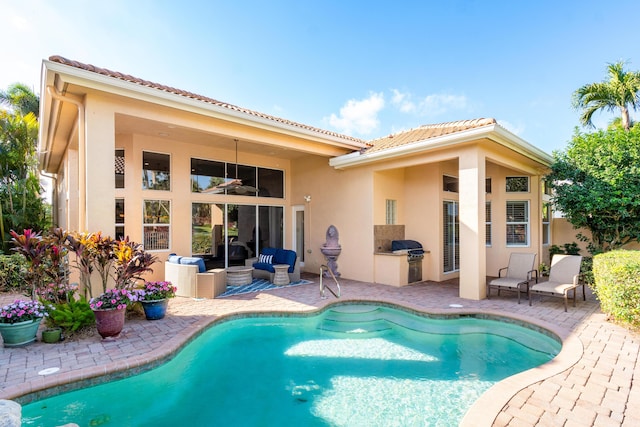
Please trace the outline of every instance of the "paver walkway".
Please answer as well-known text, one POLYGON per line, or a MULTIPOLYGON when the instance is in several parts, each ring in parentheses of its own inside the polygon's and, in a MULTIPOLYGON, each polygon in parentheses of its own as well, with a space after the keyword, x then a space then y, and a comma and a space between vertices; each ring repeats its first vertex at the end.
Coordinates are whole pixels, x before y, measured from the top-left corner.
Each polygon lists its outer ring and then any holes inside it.
MULTIPOLYGON (((507 293, 489 300, 473 301, 459 298, 457 284, 424 282, 400 288, 346 280, 342 280, 342 300, 370 300, 394 303, 426 312, 454 311, 449 304, 462 304, 465 311, 485 311, 545 322, 565 331, 565 335, 581 342, 584 350, 577 363, 548 378, 522 388, 507 389, 506 396, 489 396, 506 402, 502 409, 473 423, 500 426, 640 426, 640 385, 635 383, 640 377, 638 357, 640 339, 639 335, 606 321, 595 298, 589 293, 586 302, 579 300, 577 306, 564 313, 561 298, 535 297, 531 308, 525 300, 518 306, 514 294, 507 293)), ((22 348, 2 349, 0 353, 0 399, 28 400, 33 396, 47 395, 42 389, 75 380, 91 378, 108 372, 134 370, 143 363, 159 363, 217 318, 235 313, 259 311, 311 311, 337 301, 332 297, 324 300, 319 297, 318 276, 311 275, 312 284, 212 300, 195 300, 188 298, 175 298, 170 301, 167 318, 157 321, 128 319, 122 334, 116 339, 103 340, 97 335, 80 340, 51 344, 37 342, 22 348), (46 376, 38 375, 39 370, 59 366, 59 373, 46 376)), ((0 305, 11 301, 13 296, 0 295, 0 305)))

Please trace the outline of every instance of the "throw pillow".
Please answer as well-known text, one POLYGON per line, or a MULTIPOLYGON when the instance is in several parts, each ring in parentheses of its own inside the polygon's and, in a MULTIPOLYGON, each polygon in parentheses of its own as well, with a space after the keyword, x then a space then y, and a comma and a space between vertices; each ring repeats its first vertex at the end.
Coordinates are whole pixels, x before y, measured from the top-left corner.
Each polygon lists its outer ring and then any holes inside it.
POLYGON ((260 263, 264 263, 271 264, 273 259, 273 255, 269 255, 261 254, 259 256, 259 261, 260 263))

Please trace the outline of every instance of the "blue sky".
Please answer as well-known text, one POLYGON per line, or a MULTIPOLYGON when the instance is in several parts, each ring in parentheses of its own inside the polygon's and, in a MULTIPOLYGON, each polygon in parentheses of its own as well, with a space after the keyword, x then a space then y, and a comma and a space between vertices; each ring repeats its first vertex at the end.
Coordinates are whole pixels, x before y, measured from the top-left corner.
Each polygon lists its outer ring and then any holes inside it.
MULTIPOLYGON (((565 147, 578 123, 578 113, 571 108, 571 93, 582 85, 605 79, 607 63, 625 60, 629 70, 640 70, 640 37, 637 30, 640 3, 636 0, 603 1, 587 0, 514 0, 366 1, 350 0, 190 1, 146 0, 105 2, 61 0, 0 0, 1 33, 0 89, 21 81, 39 92, 41 59, 59 55, 277 116, 369 140, 426 124, 493 116, 508 129, 548 153, 565 147)), ((614 116, 606 113, 595 115, 594 124, 604 127, 614 116)))

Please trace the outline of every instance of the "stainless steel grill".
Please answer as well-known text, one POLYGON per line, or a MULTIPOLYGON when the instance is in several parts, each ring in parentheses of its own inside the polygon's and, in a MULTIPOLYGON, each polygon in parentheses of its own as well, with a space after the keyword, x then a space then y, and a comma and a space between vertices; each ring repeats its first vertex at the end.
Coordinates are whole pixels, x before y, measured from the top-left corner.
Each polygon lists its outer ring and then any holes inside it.
POLYGON ((414 240, 393 240, 391 247, 393 253, 407 253, 407 260, 409 264, 408 273, 408 283, 418 282, 422 281, 422 261, 424 257, 424 250, 422 244, 414 240))

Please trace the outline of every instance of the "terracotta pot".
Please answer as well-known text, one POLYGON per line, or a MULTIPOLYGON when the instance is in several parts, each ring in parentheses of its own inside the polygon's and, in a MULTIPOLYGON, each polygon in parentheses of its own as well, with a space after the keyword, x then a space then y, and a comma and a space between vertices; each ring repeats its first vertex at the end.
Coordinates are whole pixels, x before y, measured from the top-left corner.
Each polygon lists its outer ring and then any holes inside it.
POLYGON ((98 333, 104 338, 116 336, 121 332, 124 326, 126 311, 126 309, 119 310, 117 309, 111 309, 107 310, 93 310, 95 316, 98 333))

